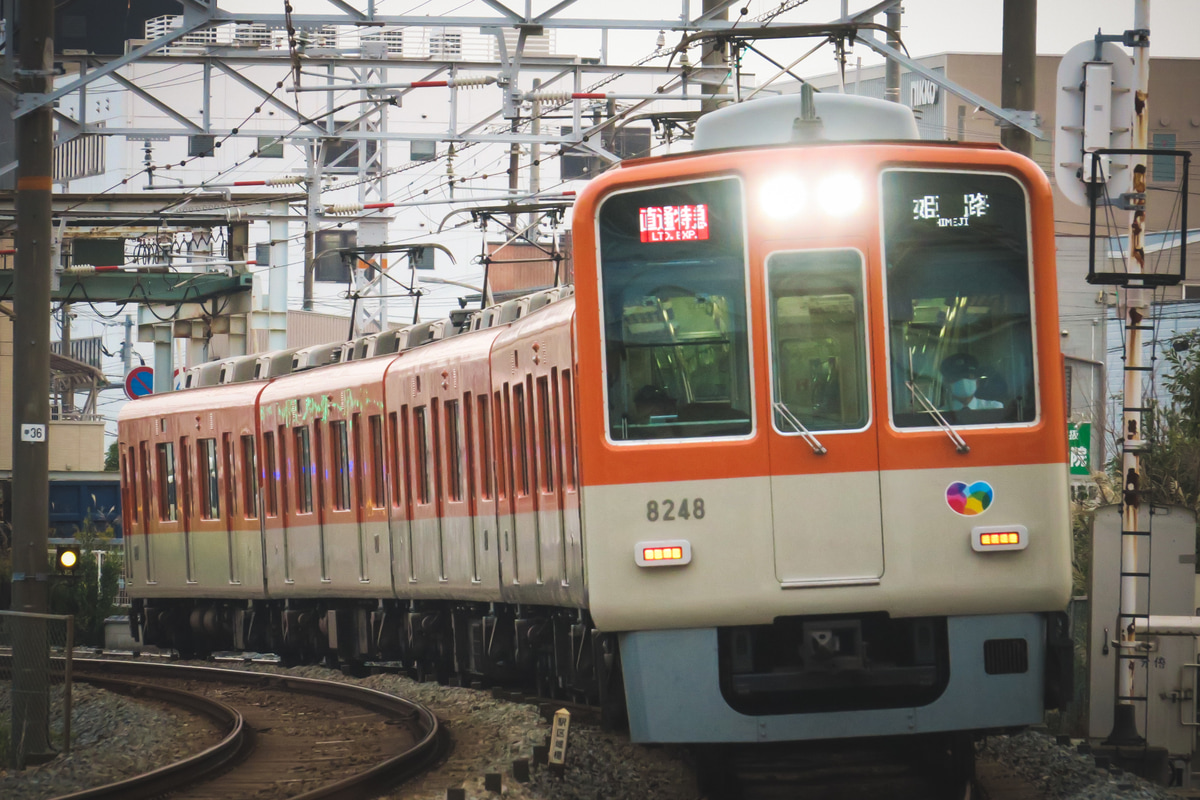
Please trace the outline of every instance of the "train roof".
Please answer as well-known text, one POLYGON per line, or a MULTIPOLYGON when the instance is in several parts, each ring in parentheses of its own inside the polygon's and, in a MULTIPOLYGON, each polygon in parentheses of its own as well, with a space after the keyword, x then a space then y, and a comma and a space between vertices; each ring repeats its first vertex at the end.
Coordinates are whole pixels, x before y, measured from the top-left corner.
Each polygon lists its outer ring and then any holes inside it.
POLYGON ((225 409, 239 407, 252 409, 266 382, 253 382, 205 387, 151 395, 126 403, 118 413, 118 422, 173 414, 209 412, 219 407, 225 409))

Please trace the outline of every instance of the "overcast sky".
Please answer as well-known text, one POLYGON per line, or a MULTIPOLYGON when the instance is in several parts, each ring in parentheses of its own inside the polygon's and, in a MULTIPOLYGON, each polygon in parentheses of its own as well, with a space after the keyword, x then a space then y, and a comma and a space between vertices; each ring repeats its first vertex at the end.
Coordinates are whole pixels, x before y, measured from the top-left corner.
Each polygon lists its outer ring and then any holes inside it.
MULTIPOLYGON (((1003 0, 905 0, 903 39, 914 57, 947 51, 1000 52, 1003 0)), ((1104 33, 1118 33, 1133 26, 1133 0, 1043 0, 1039 3, 1037 47, 1040 54, 1060 54, 1102 29, 1104 33)), ((1151 0, 1151 53, 1161 56, 1200 57, 1200 0, 1151 0)), ((561 13, 561 17, 677 19, 685 3, 681 0, 579 0, 561 13)), ((374 0, 377 13, 384 15, 496 15, 482 0, 374 0)), ((809 0, 779 19, 794 23, 820 23, 839 17, 842 0, 809 0)), ((653 50, 655 34, 615 33, 609 50, 629 49, 631 59, 653 50)), ((291 0, 298 13, 321 11, 337 13, 328 0, 291 0)), ((511 8, 523 11, 528 1, 535 15, 557 4, 557 0, 501 0, 511 8)), ((780 0, 746 0, 750 20, 778 6, 780 0)), ((263 0, 222 0, 221 6, 230 10, 265 9, 263 0)), ((869 7, 875 0, 848 0, 851 13, 869 7)), ((704 0, 687 0, 692 16, 696 16, 704 0)), ((368 0, 349 0, 353 6, 366 9, 368 0)), ((737 16, 738 4, 730 8, 730 17, 737 16)), ((266 4, 272 13, 278 13, 272 4, 266 4)))

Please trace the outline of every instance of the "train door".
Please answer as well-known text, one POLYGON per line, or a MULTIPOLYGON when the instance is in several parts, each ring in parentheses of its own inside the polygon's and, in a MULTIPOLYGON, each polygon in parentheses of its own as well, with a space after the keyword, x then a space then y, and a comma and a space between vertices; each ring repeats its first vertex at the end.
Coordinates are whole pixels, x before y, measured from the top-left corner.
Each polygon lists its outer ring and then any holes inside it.
MULTIPOLYGON (((150 530, 152 526, 152 508, 150 500, 151 478, 152 470, 150 464, 150 443, 142 440, 139 444, 139 464, 141 472, 142 507, 144 511, 142 521, 142 541, 145 569, 145 583, 154 583, 153 563, 152 559, 150 530)), ((158 460, 158 506, 160 518, 166 513, 165 492, 163 488, 165 460, 163 453, 164 444, 157 444, 158 460)), ((173 505, 174 484, 171 488, 173 505)), ((170 447, 169 441, 165 446, 170 447)))
POLYGON ((865 249, 843 248, 775 251, 766 258, 767 336, 770 382, 768 426, 776 575, 783 587, 878 583, 884 568, 878 446, 871 414, 865 249))
POLYGON ((494 418, 491 398, 487 392, 481 392, 475 399, 474 427, 473 434, 468 434, 468 446, 474 454, 476 468, 470 472, 476 476, 474 490, 469 492, 473 504, 472 513, 475 520, 476 570, 475 580, 493 589, 499 586, 499 546, 497 519, 497 496, 499 479, 495 456, 494 418))
POLYGON ((325 436, 325 427, 320 420, 313 420, 313 463, 312 476, 315 487, 315 512, 320 578, 322 582, 330 581, 327 565, 327 559, 325 531, 326 517, 326 482, 328 471, 325 436))
POLYGON ((562 517, 562 485, 557 381, 558 371, 556 367, 551 369, 550 374, 537 376, 534 392, 534 432, 533 440, 538 512, 536 516, 538 524, 537 537, 540 552, 538 561, 539 581, 547 583, 554 587, 561 587, 566 581, 562 517))
POLYGON ((497 545, 500 556, 500 572, 502 595, 505 587, 520 585, 520 576, 517 570, 518 560, 517 542, 515 536, 515 502, 516 480, 514 474, 516 459, 514 447, 512 416, 512 393, 510 384, 506 382, 502 391, 494 393, 495 428, 496 436, 497 494, 497 545))
POLYGON ((194 550, 194 543, 192 539, 192 505, 191 501, 192 485, 191 479, 192 467, 188 436, 179 438, 179 484, 181 489, 180 494, 183 530, 185 572, 185 579, 187 583, 195 583, 194 550))
POLYGON ((390 411, 387 416, 387 423, 390 458, 387 472, 390 477, 389 490, 391 495, 389 517, 389 536, 393 582, 393 590, 403 594, 405 584, 413 580, 411 550, 411 513, 410 490, 407 477, 410 473, 409 418, 409 408, 406 404, 400 411, 390 411))
POLYGON ((514 497, 515 523, 514 540, 520 544, 514 548, 517 573, 542 584, 544 577, 540 516, 539 467, 536 450, 535 394, 533 376, 527 375, 524 382, 514 385, 512 402, 516 489, 514 497), (525 565, 520 562, 520 557, 525 558, 525 565))

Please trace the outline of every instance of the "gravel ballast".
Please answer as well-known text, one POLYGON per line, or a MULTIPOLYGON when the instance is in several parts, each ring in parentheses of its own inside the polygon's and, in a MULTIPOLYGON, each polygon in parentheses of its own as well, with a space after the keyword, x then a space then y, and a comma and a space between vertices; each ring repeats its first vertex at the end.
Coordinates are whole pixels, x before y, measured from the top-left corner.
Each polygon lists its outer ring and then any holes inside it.
MULTIPOLYGON (((380 674, 356 681, 372 688, 402 696, 431 707, 447 727, 454 741, 452 753, 434 770, 386 796, 392 800, 445 800, 448 789, 462 787, 468 800, 496 798, 484 785, 489 772, 501 775, 502 796, 514 800, 697 800, 702 796, 696 783, 691 752, 684 747, 632 745, 624 735, 607 732, 577 719, 572 724, 565 772, 560 778, 535 765, 528 784, 513 779, 513 761, 532 758, 534 746, 543 744, 551 728, 534 706, 493 699, 490 693, 429 683, 418 683, 400 675, 380 674)), ((113 781, 168 764, 213 744, 216 735, 201 718, 77 683, 72 754, 20 772, 0 771, 0 797, 22 800, 41 800, 113 781)), ((1038 731, 1016 735, 990 737, 978 750, 980 759, 996 762, 1042 790, 1044 797, 1065 800, 1168 800, 1168 791, 1123 772, 1096 768, 1093 758, 1038 731)), ((316 667, 283 669, 269 665, 247 665, 242 668, 323 679, 348 680, 338 672, 316 667)), ((9 723, 7 686, 0 685, 0 724, 9 723)))

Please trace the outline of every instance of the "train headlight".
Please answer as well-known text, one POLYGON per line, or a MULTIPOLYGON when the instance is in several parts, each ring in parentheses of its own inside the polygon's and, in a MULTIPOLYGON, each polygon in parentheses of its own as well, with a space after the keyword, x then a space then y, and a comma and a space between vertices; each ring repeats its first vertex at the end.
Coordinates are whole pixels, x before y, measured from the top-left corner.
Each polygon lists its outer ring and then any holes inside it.
POLYGON ((686 540, 659 540, 639 542, 635 546, 635 562, 641 567, 681 566, 690 563, 692 554, 690 542, 686 540))
POLYGON ((805 205, 805 187, 797 177, 792 175, 780 175, 767 179, 761 186, 759 192, 759 203, 762 213, 770 219, 778 221, 789 219, 798 215, 805 205))
POLYGON ((855 176, 851 174, 836 174, 823 179, 819 185, 818 199, 821 207, 829 216, 840 217, 855 212, 861 207, 863 200, 863 187, 861 181, 855 176))
POLYGON ((988 552, 1014 550, 1024 550, 1028 545, 1029 534, 1026 527, 1019 525, 1009 525, 1007 526, 984 526, 972 528, 971 536, 972 548, 977 552, 988 552))

